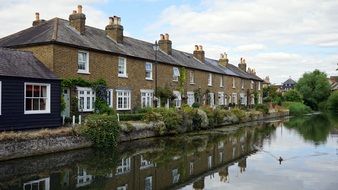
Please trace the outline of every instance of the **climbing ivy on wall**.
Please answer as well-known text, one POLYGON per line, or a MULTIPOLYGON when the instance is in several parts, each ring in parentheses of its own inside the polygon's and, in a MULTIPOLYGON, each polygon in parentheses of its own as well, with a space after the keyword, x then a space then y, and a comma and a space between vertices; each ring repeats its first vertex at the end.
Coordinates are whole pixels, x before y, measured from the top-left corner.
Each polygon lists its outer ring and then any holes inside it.
POLYGON ((186 82, 186 69, 183 67, 181 67, 179 71, 180 73, 179 82, 179 86, 178 84, 179 89, 178 89, 182 95, 186 94, 184 92, 184 86, 186 82))

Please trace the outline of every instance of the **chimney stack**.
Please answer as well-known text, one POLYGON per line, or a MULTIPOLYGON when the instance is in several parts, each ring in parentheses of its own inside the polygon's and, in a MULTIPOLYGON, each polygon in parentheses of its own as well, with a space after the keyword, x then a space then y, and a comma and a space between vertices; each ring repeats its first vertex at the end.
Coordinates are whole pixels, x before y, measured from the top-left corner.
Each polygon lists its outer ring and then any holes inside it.
POLYGON ((240 60, 240 64, 239 62, 238 66, 242 71, 246 72, 246 65, 247 67, 245 59, 241 58, 240 60))
POLYGON ((195 49, 193 53, 194 57, 203 63, 205 63, 205 53, 203 49, 203 46, 201 45, 195 45, 195 49))
POLYGON ((42 23, 42 22, 46 22, 44 21, 46 20, 40 19, 40 15, 37 11, 35 14, 35 19, 32 24, 32 26, 36 26, 42 23))
POLYGON ((164 34, 160 34, 160 40, 158 42, 159 47, 161 50, 169 55, 173 54, 172 53, 172 43, 170 39, 169 38, 169 34, 165 33, 167 34, 162 35, 164 34))
POLYGON ((224 52, 225 53, 220 55, 219 64, 222 66, 227 67, 227 65, 229 62, 227 55, 227 54, 228 53, 224 52))
POLYGON ((108 36, 112 39, 118 43, 123 43, 123 26, 121 24, 121 18, 116 16, 112 16, 114 17, 109 17, 109 24, 108 24, 105 29, 107 37, 108 36))
POLYGON ((74 10, 72 14, 69 17, 69 24, 82 34, 82 35, 85 34, 85 22, 86 18, 85 14, 82 13, 82 6, 78 4, 77 11, 74 10))

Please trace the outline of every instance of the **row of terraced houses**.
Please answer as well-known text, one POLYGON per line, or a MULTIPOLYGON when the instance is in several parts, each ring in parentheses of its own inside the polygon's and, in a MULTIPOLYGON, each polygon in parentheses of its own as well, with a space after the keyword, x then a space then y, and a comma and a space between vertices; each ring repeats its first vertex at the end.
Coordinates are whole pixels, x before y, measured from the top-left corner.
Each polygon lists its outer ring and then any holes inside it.
MULTIPOLYGON (((32 52, 34 56, 60 79, 70 79, 81 78, 85 80, 92 81, 103 79, 107 82, 108 90, 108 105, 118 111, 128 111, 138 107, 154 106, 155 90, 160 87, 167 87, 173 92, 175 99, 170 103, 179 108, 183 102, 191 105, 197 100, 196 91, 203 92, 204 96, 200 102, 212 106, 233 104, 249 105, 262 102, 262 79, 257 76, 254 69, 248 68, 244 59, 239 60, 238 67, 229 62, 226 53, 222 54, 218 60, 207 58, 201 45, 192 46, 192 53, 180 51, 172 48, 172 42, 167 34, 161 34, 158 43, 151 43, 129 37, 124 36, 120 18, 116 16, 109 18, 109 22, 105 29, 99 29, 86 25, 86 17, 82 10, 82 6, 79 5, 76 11, 69 15, 69 19, 54 18, 46 21, 40 18, 37 12, 32 27, 0 39, 0 47, 32 52), (186 72, 186 79, 181 90, 179 86, 179 80, 183 67, 186 72)), ((94 112, 95 91, 87 87, 78 87, 74 90, 64 88, 63 93, 66 103, 65 115, 69 116, 72 97, 78 97, 79 112, 94 112)), ((50 98, 54 87, 45 82, 23 87, 23 89, 47 89, 42 99, 43 103, 35 105, 34 101, 24 102, 22 113, 48 114, 52 112, 50 98), (31 105, 28 109, 26 104, 31 105), (49 106, 40 106, 45 104, 49 106)), ((22 99, 27 99, 26 93, 31 94, 24 91, 22 99)), ((4 115, 6 110, 1 110, 4 115)))

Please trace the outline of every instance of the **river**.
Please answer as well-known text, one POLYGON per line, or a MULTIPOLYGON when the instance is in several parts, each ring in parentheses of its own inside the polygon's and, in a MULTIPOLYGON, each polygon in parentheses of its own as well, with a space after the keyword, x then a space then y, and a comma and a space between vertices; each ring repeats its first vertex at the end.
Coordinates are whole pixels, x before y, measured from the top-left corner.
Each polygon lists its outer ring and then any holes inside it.
POLYGON ((336 190, 338 186, 338 118, 326 115, 315 115, 307 117, 286 119, 265 122, 253 123, 247 126, 221 128, 173 137, 147 139, 120 144, 117 148, 103 150, 85 149, 15 160, 0 163, 0 190, 61 190, 86 189, 90 190, 165 189, 243 189, 248 190, 252 189, 267 190, 291 189, 336 190))

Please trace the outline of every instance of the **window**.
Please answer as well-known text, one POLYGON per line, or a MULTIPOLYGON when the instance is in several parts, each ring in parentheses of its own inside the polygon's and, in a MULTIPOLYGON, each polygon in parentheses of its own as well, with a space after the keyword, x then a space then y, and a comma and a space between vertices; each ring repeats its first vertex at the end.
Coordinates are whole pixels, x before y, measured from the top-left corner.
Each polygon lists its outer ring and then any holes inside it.
POLYGON ((78 51, 78 71, 77 71, 78 73, 89 74, 89 53, 85 51, 78 51))
POLYGON ((238 104, 236 103, 238 103, 237 100, 237 93, 233 93, 232 96, 232 103, 238 104))
POLYGON ((245 94, 244 93, 240 93, 240 101, 241 105, 246 105, 246 101, 245 94))
POLYGON ((254 105, 255 104, 254 95, 252 93, 251 98, 251 105, 254 105))
POLYGON ((36 190, 34 189, 49 190, 50 188, 50 178, 48 177, 49 178, 45 178, 32 181, 27 182, 23 184, 23 190, 36 190))
POLYGON ((176 98, 174 99, 175 107, 181 107, 181 93, 178 91, 173 91, 173 95, 174 94, 176 98))
POLYGON ((222 163, 223 161, 223 152, 219 152, 219 162, 222 163))
POLYGON ((194 96, 194 92, 187 92, 187 103, 190 107, 191 106, 194 104, 195 100, 194 96))
POLYGON ((195 84, 194 73, 194 71, 190 71, 189 73, 190 79, 190 84, 195 84))
POLYGON ((212 75, 213 74, 209 73, 208 78, 208 86, 212 86, 212 75))
POLYGON ((96 99, 95 93, 92 88, 77 87, 78 95, 78 110, 81 112, 87 112, 94 111, 95 103, 95 97, 96 99))
POLYGON ((218 92, 218 105, 224 105, 224 92, 218 92))
POLYGON ((212 156, 208 156, 208 169, 211 169, 212 167, 212 159, 213 157, 212 156))
POLYGON ((145 190, 152 190, 152 176, 149 176, 145 178, 145 190))
POLYGON ((2 83, 0 80, 0 115, 1 115, 2 101, 2 83))
POLYGON ((235 78, 233 76, 232 81, 232 88, 236 88, 235 78))
POLYGON ((145 73, 146 71, 145 76, 146 74, 146 80, 152 80, 153 78, 153 70, 152 72, 153 68, 152 70, 153 66, 152 68, 152 63, 146 62, 145 67, 145 73))
POLYGON ((261 90, 261 82, 258 82, 258 90, 261 90))
POLYGON ((76 179, 77 177, 77 182, 76 187, 81 187, 91 184, 92 180, 93 180, 93 176, 87 173, 87 172, 84 168, 78 167, 78 173, 76 179))
POLYGON ((113 89, 107 89, 107 102, 108 106, 112 108, 113 106, 113 89))
POLYGON ((144 159, 143 155, 141 155, 140 168, 140 169, 144 169, 149 168, 154 166, 154 164, 152 162, 145 159, 144 159))
POLYGON ((25 83, 25 109, 24 114, 29 114, 50 113, 50 84, 32 83, 25 83))
POLYGON ((118 77, 127 77, 127 62, 126 58, 120 57, 119 56, 118 65, 118 77))
POLYGON ((141 90, 141 107, 143 108, 148 107, 152 107, 153 101, 153 90, 141 90))
POLYGON ((251 80, 251 89, 255 88, 254 87, 254 81, 251 80))
POLYGON ((224 87, 223 82, 223 76, 220 76, 220 87, 224 87))
POLYGON ((178 81, 178 78, 180 75, 179 69, 177 67, 173 67, 173 81, 178 81))
POLYGON ((173 184, 174 184, 178 182, 179 182, 180 176, 179 171, 178 173, 178 169, 173 169, 172 172, 172 178, 173 182, 172 180, 173 184))
POLYGON ((117 102, 116 109, 119 110, 130 110, 131 108, 131 94, 130 90, 116 90, 117 96, 116 94, 117 102))
POLYGON ((244 80, 242 78, 241 83, 241 88, 244 89, 244 80))
POLYGON ((129 157, 127 158, 121 159, 117 165, 116 170, 116 175, 125 174, 123 173, 128 173, 130 171, 131 167, 131 158, 129 157))
POLYGON ((214 97, 214 93, 208 93, 209 104, 212 108, 214 106, 215 102, 214 97))

